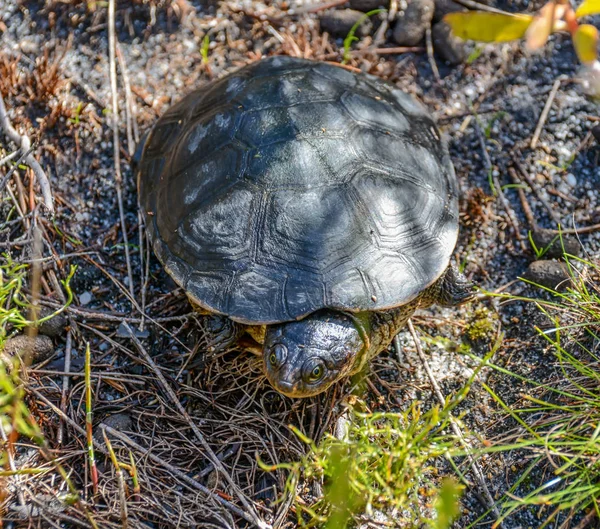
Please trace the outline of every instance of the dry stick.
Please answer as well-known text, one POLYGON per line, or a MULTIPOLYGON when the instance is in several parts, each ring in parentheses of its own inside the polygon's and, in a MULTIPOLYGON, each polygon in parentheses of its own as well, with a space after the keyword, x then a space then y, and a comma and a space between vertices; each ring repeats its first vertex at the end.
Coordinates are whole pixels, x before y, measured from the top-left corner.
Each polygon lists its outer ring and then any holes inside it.
POLYGON ((116 49, 115 10, 115 0, 109 0, 108 9, 109 56, 109 68, 112 99, 112 117, 115 177, 115 182, 121 227, 123 236, 130 294, 133 299, 134 297, 133 278, 129 250, 127 231, 125 222, 122 193, 122 178, 120 168, 120 156, 118 106, 116 63, 115 59, 116 49))
POLYGON ((542 194, 533 181, 529 174, 522 165, 514 152, 511 154, 514 164, 519 172, 527 182, 529 186, 534 193, 547 210, 552 220, 558 224, 560 223, 560 218, 546 198, 542 194))
POLYGON ((400 47, 380 48, 376 48, 373 52, 379 55, 400 54, 413 52, 416 53, 421 53, 427 50, 426 48, 416 46, 412 47, 400 47))
POLYGON ((389 4, 388 19, 390 23, 394 21, 396 18, 398 10, 398 0, 390 0, 389 4))
POLYGON ((0 166, 1 166, 18 156, 20 152, 20 149, 18 149, 13 152, 0 160, 0 166))
POLYGON ((435 59, 433 47, 431 27, 427 27, 426 34, 426 47, 428 59, 430 65, 435 78, 438 83, 441 79, 439 72, 435 59))
POLYGON ((130 156, 133 156, 135 149, 135 142, 133 132, 133 116, 132 95, 128 72, 126 68, 125 61, 118 42, 116 42, 116 52, 123 81, 126 97, 126 108, 127 142, 127 150, 130 156))
MULTIPOLYGON (((0 182, 0 194, 6 185, 7 185, 10 178, 14 172, 18 169, 21 162, 25 160, 30 154, 34 149, 34 147, 30 147, 24 154, 22 154, 12 167, 11 167, 7 173, 0 182)), ((21 151, 19 149, 17 152, 21 151)))
POLYGON ((554 83, 547 100, 543 110, 541 114, 536 128, 530 144, 531 149, 535 149, 537 145, 538 141, 544 125, 546 121, 553 102, 557 93, 561 83, 561 79, 557 79, 554 83))
POLYGON ((522 185, 522 182, 512 167, 508 167, 508 172, 514 184, 518 185, 517 189, 524 213, 527 219, 529 226, 531 230, 536 230, 537 226, 537 223, 527 200, 524 190, 520 185, 522 185))
POLYGON ((380 46, 385 43, 387 30, 389 29, 389 23, 388 18, 385 18, 377 30, 373 40, 371 47, 376 49, 380 46))
MULTIPOLYGON (((65 309, 65 312, 87 319, 112 322, 127 322, 135 324, 139 324, 142 318, 130 317, 123 314, 115 313, 114 314, 80 309, 74 306, 70 306, 65 309)), ((194 311, 189 313, 176 316, 171 316, 155 318, 151 318, 151 321, 156 324, 173 322, 185 320, 194 315, 194 311)), ((52 308, 58 308, 63 306, 59 303, 47 300, 43 300, 42 304, 52 308)))
MULTIPOLYGON (((133 157, 136 149, 137 135, 137 128, 133 109, 132 94, 129 76, 124 58, 118 42, 116 42, 116 51, 120 69, 122 74, 126 97, 126 113, 127 135, 127 147, 130 157, 133 157)), ((140 264, 141 306, 141 320, 139 328, 142 331, 144 327, 144 319, 146 295, 144 272, 144 254, 143 221, 138 201, 138 229, 140 264)))
MULTIPOLYGON (((454 433, 460 440, 466 452, 469 464, 478 483, 482 489, 488 504, 487 506, 494 514, 497 520, 500 519, 500 513, 490 492, 486 485, 484 476, 476 461, 471 453, 471 449, 454 417, 451 417, 451 426, 454 433)), ((429 379, 432 385, 436 396, 439 402, 442 407, 446 405, 446 400, 436 380, 425 355, 422 350, 420 340, 410 319, 408 321, 408 327, 414 342, 419 357, 427 373, 429 379)), ((398 336, 394 337, 394 345, 398 353, 400 346, 398 336)), ((497 527, 502 527, 501 521, 497 527)))
POLYGON ((520 232, 520 227, 519 222, 513 210, 502 189, 497 177, 493 173, 493 166, 485 144, 485 139, 479 123, 478 119, 474 119, 474 128, 477 134, 484 158, 485 166, 488 173, 492 175, 492 179, 495 190, 501 202, 503 207, 507 214, 507 218, 523 251, 527 251, 527 247, 520 232))
MULTIPOLYGON (((67 334, 64 359, 64 371, 62 383, 62 387, 60 405, 61 409, 65 412, 67 403, 67 393, 69 388, 71 360, 72 347, 73 331, 76 325, 72 317, 68 314, 69 324, 69 329, 67 334)), ((53 287, 63 305, 66 305, 67 301, 54 271, 51 268, 48 272, 48 276, 53 287)), ((64 423, 62 420, 59 425, 57 436, 57 441, 60 446, 63 443, 64 437, 64 423)))
MULTIPOLYGON (((147 449, 140 446, 127 436, 102 423, 100 425, 101 430, 109 433, 114 437, 122 441, 130 446, 162 467, 169 472, 183 481, 189 486, 206 494, 236 514, 248 521, 254 524, 254 520, 245 512, 235 505, 222 498, 217 494, 196 481, 183 472, 171 465, 152 453, 147 449)), ((27 389, 33 393, 76 431, 85 438, 86 436, 86 431, 70 417, 63 412, 42 394, 39 390, 31 387, 27 389)), ((96 451, 110 458, 109 452, 105 446, 94 439, 92 439, 93 444, 96 451)))
POLYGON ((597 231, 600 231, 600 224, 595 224, 593 225, 587 226, 580 228, 566 228, 558 230, 559 229, 554 229, 548 230, 552 233, 557 234, 576 234, 589 233, 597 231))
POLYGON ((200 442, 214 466, 230 485, 237 495, 239 499, 244 506, 248 510, 253 522, 257 526, 261 528, 271 527, 260 519, 254 508, 250 503, 226 470, 198 428, 181 403, 179 399, 165 378, 161 371, 152 359, 141 343, 137 338, 127 323, 123 323, 124 327, 130 334, 130 338, 134 343, 138 351, 147 363, 153 370, 165 391, 188 424, 200 442))
MULTIPOLYGON (((69 386, 72 348, 72 331, 69 329, 66 340, 64 363, 64 371, 62 383, 62 389, 60 403, 61 410, 65 411, 67 403, 67 394, 69 386)), ((61 446, 64 440, 64 424, 61 420, 59 427, 57 438, 57 443, 61 446)))
MULTIPOLYGON (((25 163, 32 169, 34 173, 41 190, 44 204, 50 213, 54 215, 54 207, 50 183, 43 169, 30 152, 25 159, 25 163)), ((0 128, 3 129, 8 138, 25 151, 31 150, 31 143, 28 135, 20 135, 12 126, 8 117, 3 99, 0 93, 0 128)))

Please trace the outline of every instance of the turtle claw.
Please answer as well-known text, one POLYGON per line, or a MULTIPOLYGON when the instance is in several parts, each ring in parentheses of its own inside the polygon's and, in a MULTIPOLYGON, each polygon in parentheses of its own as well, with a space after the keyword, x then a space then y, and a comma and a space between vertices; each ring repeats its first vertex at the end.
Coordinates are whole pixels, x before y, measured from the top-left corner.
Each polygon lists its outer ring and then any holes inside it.
POLYGON ((441 287, 438 296, 438 303, 445 306, 453 306, 462 304, 471 300, 477 292, 477 286, 460 272, 456 266, 450 265, 441 280, 441 287))
POLYGON ((208 350, 212 352, 220 352, 225 350, 234 346, 244 331, 243 326, 226 317, 217 315, 212 315, 205 318, 204 325, 206 331, 209 337, 208 342, 208 350))

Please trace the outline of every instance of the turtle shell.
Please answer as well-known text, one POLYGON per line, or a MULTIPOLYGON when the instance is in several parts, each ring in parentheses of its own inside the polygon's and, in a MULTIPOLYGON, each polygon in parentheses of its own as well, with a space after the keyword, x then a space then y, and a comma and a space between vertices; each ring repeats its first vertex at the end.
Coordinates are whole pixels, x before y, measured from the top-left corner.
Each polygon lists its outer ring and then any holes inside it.
POLYGON ((446 268, 457 239, 458 223, 457 180, 445 145, 430 115, 411 97, 383 80, 328 64, 287 57, 274 57, 251 64, 186 96, 159 119, 145 143, 138 171, 139 198, 155 253, 171 275, 201 307, 243 323, 262 324, 294 320, 324 307, 348 311, 372 311, 395 307, 410 301, 440 276, 446 268))

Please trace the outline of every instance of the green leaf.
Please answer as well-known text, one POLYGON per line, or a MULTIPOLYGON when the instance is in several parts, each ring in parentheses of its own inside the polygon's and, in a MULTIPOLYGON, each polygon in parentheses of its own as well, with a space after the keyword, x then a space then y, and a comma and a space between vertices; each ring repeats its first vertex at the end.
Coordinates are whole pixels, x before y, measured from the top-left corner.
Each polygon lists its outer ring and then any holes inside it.
POLYGON ((585 0, 577 9, 575 14, 577 18, 583 17, 589 15, 600 14, 600 0, 585 0))
POLYGON ((454 34, 463 39, 468 39, 483 42, 504 42, 523 38, 529 26, 533 20, 533 16, 520 14, 507 14, 482 12, 474 11, 475 12, 455 13, 448 14, 444 17, 444 21, 449 24, 454 34))
POLYGON ((582 64, 591 64, 596 60, 597 56, 598 32, 597 28, 588 24, 584 24, 579 26, 573 38, 573 43, 578 57, 582 64))

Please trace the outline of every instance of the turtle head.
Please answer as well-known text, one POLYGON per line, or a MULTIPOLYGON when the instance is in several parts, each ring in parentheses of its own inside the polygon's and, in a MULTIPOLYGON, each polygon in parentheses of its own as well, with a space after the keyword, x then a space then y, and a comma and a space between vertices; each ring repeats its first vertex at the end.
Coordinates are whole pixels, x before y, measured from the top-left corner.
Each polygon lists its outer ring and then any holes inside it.
POLYGON ((263 358, 266 376, 271 384, 277 391, 290 397, 309 397, 325 391, 330 385, 351 372, 365 344, 352 319, 343 313, 326 310, 314 313, 299 321, 271 325, 267 329, 263 350, 263 358))

